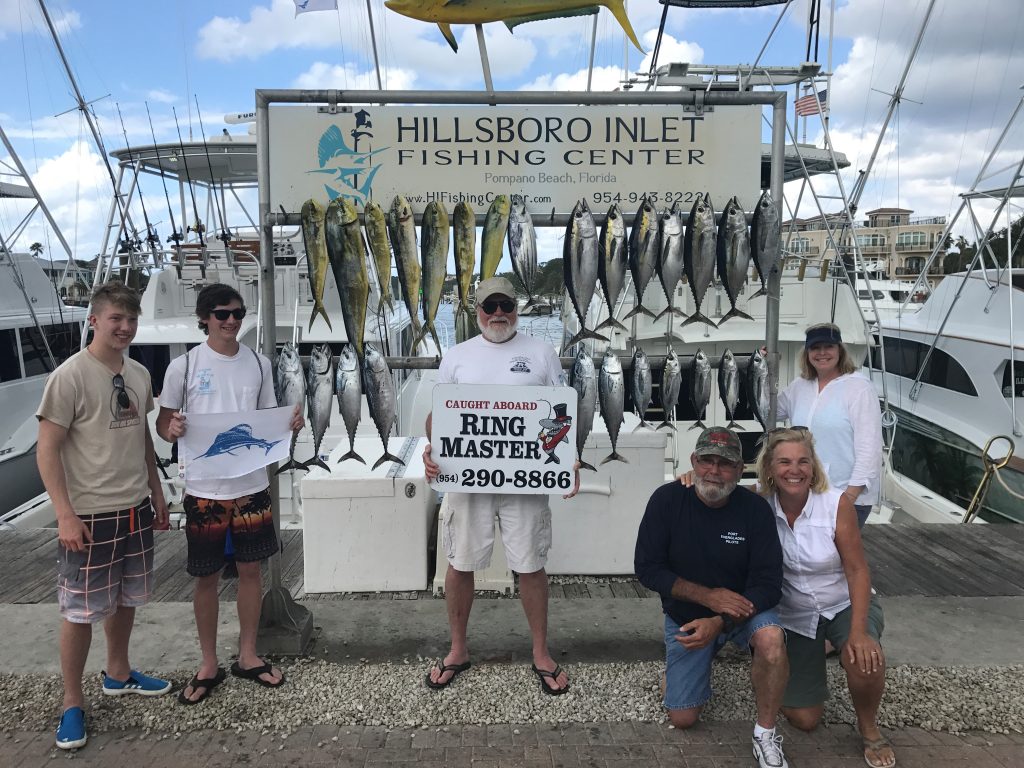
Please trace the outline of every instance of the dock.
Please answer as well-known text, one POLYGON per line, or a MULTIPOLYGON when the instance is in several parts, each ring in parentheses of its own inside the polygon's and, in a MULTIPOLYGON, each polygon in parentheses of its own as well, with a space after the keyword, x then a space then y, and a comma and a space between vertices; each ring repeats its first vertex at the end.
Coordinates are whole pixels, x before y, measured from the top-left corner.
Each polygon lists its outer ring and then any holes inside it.
MULTIPOLYGON (((873 587, 880 597, 1024 597, 1024 525, 868 525, 863 532, 864 547, 871 569, 873 587)), ((56 549, 56 528, 24 531, 0 531, 0 604, 56 603, 54 564, 56 549)), ((303 584, 302 530, 282 530, 282 580, 295 598, 316 601, 348 600, 371 601, 433 599, 431 591, 306 594, 303 584)), ((155 532, 156 602, 190 602, 193 582, 184 570, 186 547, 184 531, 155 532)), ((552 598, 588 599, 603 598, 657 598, 633 578, 578 577, 570 580, 553 577, 552 598)), ((236 581, 223 578, 220 591, 222 601, 229 602, 236 598, 236 581)))

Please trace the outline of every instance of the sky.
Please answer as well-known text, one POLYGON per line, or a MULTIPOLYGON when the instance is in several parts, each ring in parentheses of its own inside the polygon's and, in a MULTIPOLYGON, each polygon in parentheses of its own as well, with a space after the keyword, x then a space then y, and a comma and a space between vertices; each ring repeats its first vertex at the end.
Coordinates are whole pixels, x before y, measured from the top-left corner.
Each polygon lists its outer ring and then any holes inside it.
MULTIPOLYGON (((245 131, 245 126, 224 126, 223 115, 253 110, 255 88, 375 89, 366 0, 338 0, 339 11, 296 15, 293 0, 172 0, 159 4, 129 0, 46 0, 84 98, 93 104, 108 150, 125 146, 118 108, 131 146, 152 142, 147 103, 158 142, 177 140, 175 113, 182 133, 200 138, 200 115, 208 135, 245 131)), ((909 207, 917 217, 953 215, 1024 91, 1024 4, 1017 0, 937 0, 925 36, 860 204, 861 213, 878 207, 909 207)), ((111 182, 79 112, 36 0, 0 0, 0 123, 79 258, 92 258, 99 248, 111 200, 111 182)), ((867 162, 929 0, 837 0, 834 20, 824 8, 818 61, 828 70, 827 31, 833 27, 830 131, 833 143, 852 163, 843 176, 847 191, 867 162)), ((593 20, 578 18, 529 23, 511 32, 499 23, 485 25, 485 36, 496 89, 583 90, 593 20)), ((388 89, 482 89, 483 79, 473 27, 454 27, 460 51, 452 52, 435 26, 401 16, 370 0, 385 82, 388 89)), ((781 5, 755 9, 670 9, 658 61, 714 65, 752 64, 784 9, 781 5)), ((625 74, 648 69, 651 59, 625 43, 621 28, 606 9, 598 16, 594 90, 615 90, 625 74)), ((792 0, 761 58, 762 65, 794 66, 805 60, 807 0, 792 0)), ((629 0, 628 15, 647 52, 652 50, 663 6, 655 0, 629 0)), ((1024 115, 1020 116, 992 168, 1004 171, 978 186, 996 188, 1007 181, 1005 170, 1024 153, 1024 115)), ((142 197, 163 238, 171 232, 161 187, 149 181, 142 197)), ((24 203, 0 199, 0 235, 7 238, 27 211, 24 203)), ((16 243, 20 251, 37 239, 62 254, 39 215, 16 243)), ((819 119, 798 123, 801 141, 823 146, 819 119)), ((956 232, 975 240, 965 215, 956 232)), ((818 213, 806 194, 799 215, 818 213)), ((789 184, 786 197, 796 200, 797 185, 789 184)), ((542 245, 541 260, 558 254, 542 245)), ((828 183, 817 184, 819 193, 828 194, 828 183)))

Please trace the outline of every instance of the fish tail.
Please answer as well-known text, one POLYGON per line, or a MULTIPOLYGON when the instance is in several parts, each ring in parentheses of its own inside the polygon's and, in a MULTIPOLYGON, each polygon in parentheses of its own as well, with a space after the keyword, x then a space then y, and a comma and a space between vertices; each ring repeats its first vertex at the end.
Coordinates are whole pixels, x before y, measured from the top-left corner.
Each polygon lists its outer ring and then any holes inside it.
POLYGON ((698 322, 702 322, 712 327, 718 327, 715 323, 699 311, 697 312, 684 321, 680 327, 683 327, 692 323, 698 322))
POLYGON ((395 462, 404 466, 406 464, 402 459, 386 451, 375 463, 372 468, 375 469, 387 461, 395 462))
POLYGON ((625 33, 630 40, 641 53, 646 53, 637 38, 626 12, 623 0, 599 0, 599 4, 601 4, 608 8, 619 23, 625 33))
POLYGON ((615 460, 620 461, 625 463, 629 463, 627 459, 621 455, 613 448, 612 453, 604 459, 603 459, 601 463, 602 465, 610 461, 615 460))
POLYGON ((737 423, 734 419, 730 419, 729 423, 728 423, 726 428, 728 429, 745 431, 745 429, 737 423))
POLYGON ((645 307, 642 303, 639 303, 623 317, 623 320, 628 319, 638 314, 643 314, 653 319, 657 316, 650 310, 645 307))
POLYGON ((664 316, 671 313, 676 316, 683 318, 689 317, 683 312, 677 308, 673 306, 668 306, 663 310, 656 316, 654 317, 655 321, 660 320, 664 316))
POLYGON ((330 473, 330 467, 317 455, 302 463, 302 465, 307 471, 313 467, 321 467, 330 473))
POLYGON ((365 464, 365 460, 357 453, 353 450, 350 450, 338 459, 336 463, 341 463, 346 460, 351 459, 355 459, 365 464))
POLYGON ((608 318, 598 325, 595 329, 596 331, 606 327, 615 327, 628 334, 628 329, 623 324, 613 317, 609 316, 608 318))
POLYGON ((734 306, 718 323, 719 327, 726 321, 734 317, 738 317, 749 320, 755 319, 750 315, 740 310, 734 306))
POLYGON ((758 297, 767 295, 766 286, 762 285, 763 286, 759 289, 749 297, 748 301, 758 297))
POLYGON ((587 469, 593 471, 597 471, 595 467, 588 463, 584 461, 581 457, 579 460, 579 465, 580 469, 587 469))
POLYGON ((326 322, 330 330, 333 330, 330 319, 322 302, 318 300, 315 303, 310 318, 308 330, 311 330, 317 315, 321 315, 326 322))
POLYGON ((706 429, 706 426, 701 419, 698 419, 689 429, 688 431, 699 428, 702 429, 706 429))
POLYGON ((659 424, 655 429, 660 429, 664 427, 669 428, 674 431, 678 431, 676 427, 673 423, 666 419, 659 424))
POLYGON ((274 474, 277 475, 290 470, 299 470, 308 471, 309 469, 304 463, 295 461, 294 458, 291 458, 279 467, 274 474))
POLYGON ((606 337, 584 328, 583 328, 562 347, 562 352, 565 352, 566 350, 584 339, 589 338, 601 341, 609 341, 606 337))
POLYGON ((641 428, 654 429, 651 424, 641 417, 640 423, 632 430, 635 432, 641 429, 641 428))

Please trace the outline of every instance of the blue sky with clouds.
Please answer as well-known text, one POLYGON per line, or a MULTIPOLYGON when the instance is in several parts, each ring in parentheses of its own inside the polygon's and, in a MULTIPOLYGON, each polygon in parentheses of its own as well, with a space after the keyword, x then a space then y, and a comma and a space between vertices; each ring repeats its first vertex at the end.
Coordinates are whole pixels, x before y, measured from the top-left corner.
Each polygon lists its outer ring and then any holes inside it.
MULTIPOLYGON (((94 100, 108 148, 124 146, 115 106, 120 105, 132 145, 151 141, 143 103, 148 101, 160 142, 176 138, 172 107, 177 111, 184 131, 200 135, 194 101, 198 99, 208 134, 220 133, 225 113, 251 110, 255 88, 374 88, 365 0, 339 0, 339 11, 295 16, 293 0, 171 0, 162 4, 124 0, 47 0, 85 99, 94 100)), ((947 215, 953 209, 1022 93, 1024 78, 1024 4, 1017 0, 938 0, 897 121, 892 126, 861 210, 890 204, 911 208, 919 215, 947 215)), ((4 72, 0 121, 68 236, 85 256, 95 255, 109 204, 110 184, 77 113, 69 112, 75 104, 35 0, 0 0, 0 71, 4 72)), ((880 92, 893 89, 928 1, 838 0, 835 27, 832 129, 835 143, 859 169, 866 162, 888 99, 880 92)), ((496 88, 576 90, 584 86, 592 20, 588 18, 547 21, 517 27, 514 34, 498 23, 485 28, 496 88)), ((436 27, 386 11, 381 0, 371 0, 387 87, 401 89, 482 88, 483 82, 475 36, 471 27, 455 27, 461 51, 453 54, 436 27)), ((753 62, 783 6, 716 11, 671 8, 659 60, 723 65, 753 62)), ((617 88, 624 72, 645 69, 650 60, 625 43, 619 25, 607 11, 600 12, 594 89, 617 88)), ((793 66, 804 59, 806 0, 794 0, 761 63, 793 66)), ((628 13, 641 40, 650 51, 663 6, 655 0, 630 0, 628 13)), ((20 219, 18 204, 0 200, 0 232, 20 219)), ((1020 125, 1006 144, 1010 160, 1024 148, 1024 129, 1020 125)), ((808 141, 820 143, 820 127, 808 125, 808 141)), ((163 196, 158 186, 147 190, 155 208, 163 196)), ((825 39, 818 58, 825 65, 825 39)))

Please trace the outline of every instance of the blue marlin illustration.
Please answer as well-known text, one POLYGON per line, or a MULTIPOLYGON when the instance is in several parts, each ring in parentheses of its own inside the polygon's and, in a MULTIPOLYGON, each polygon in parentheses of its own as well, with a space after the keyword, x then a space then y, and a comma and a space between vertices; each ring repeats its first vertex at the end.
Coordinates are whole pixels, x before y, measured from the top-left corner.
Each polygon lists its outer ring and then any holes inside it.
POLYGON ((218 434, 206 452, 197 458, 211 457, 224 454, 235 455, 234 451, 241 448, 249 449, 253 447, 263 448, 267 455, 280 440, 270 442, 252 435, 252 427, 247 424, 239 424, 224 432, 218 434))

